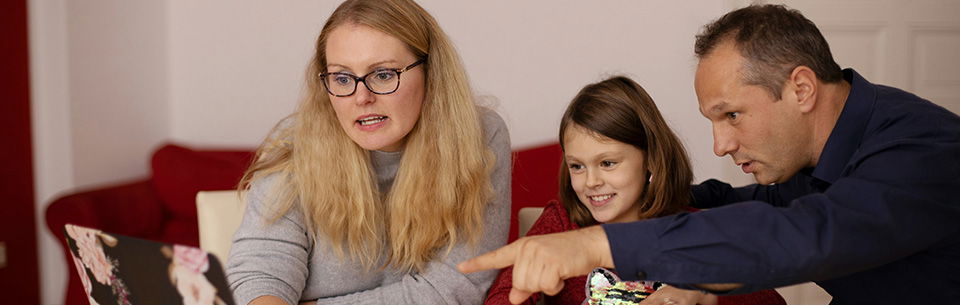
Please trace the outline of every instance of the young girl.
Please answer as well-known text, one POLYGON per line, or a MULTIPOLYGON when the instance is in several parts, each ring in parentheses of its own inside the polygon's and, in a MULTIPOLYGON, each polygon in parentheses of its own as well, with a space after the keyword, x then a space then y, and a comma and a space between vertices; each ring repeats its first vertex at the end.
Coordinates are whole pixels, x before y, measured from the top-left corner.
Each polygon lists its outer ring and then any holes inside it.
MULTIPOLYGON (((662 118, 655 104, 641 86, 628 78, 618 76, 584 87, 570 104, 561 120, 559 138, 564 155, 560 183, 560 203, 550 202, 527 235, 538 235, 572 230, 602 223, 628 222, 691 211, 686 205, 690 198, 690 187, 693 176, 685 151, 681 143, 662 118)), ((644 304, 786 304, 773 289, 739 296, 718 296, 698 291, 680 289, 658 283, 626 283, 616 287, 647 291, 630 299, 630 291, 621 290, 606 294, 608 304, 636 304, 651 292, 644 304)), ((589 297, 591 305, 604 298, 604 289, 613 289, 618 279, 610 273, 596 271, 593 275, 567 279, 562 290, 556 296, 533 295, 525 304, 546 303, 580 305, 589 297), (589 276, 593 287, 584 289, 589 276)), ((513 266, 501 271, 490 290, 485 304, 509 304, 513 266)))

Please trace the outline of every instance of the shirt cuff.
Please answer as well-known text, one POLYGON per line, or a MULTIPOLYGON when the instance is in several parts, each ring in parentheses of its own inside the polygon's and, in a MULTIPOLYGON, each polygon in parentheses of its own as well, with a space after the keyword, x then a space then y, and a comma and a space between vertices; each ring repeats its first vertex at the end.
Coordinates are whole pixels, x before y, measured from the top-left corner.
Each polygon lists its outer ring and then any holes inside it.
POLYGON ((605 231, 616 271, 624 281, 641 281, 647 279, 647 272, 644 266, 649 264, 649 258, 659 251, 658 237, 654 233, 654 228, 649 221, 642 222, 633 222, 625 223, 603 224, 602 227, 605 231))

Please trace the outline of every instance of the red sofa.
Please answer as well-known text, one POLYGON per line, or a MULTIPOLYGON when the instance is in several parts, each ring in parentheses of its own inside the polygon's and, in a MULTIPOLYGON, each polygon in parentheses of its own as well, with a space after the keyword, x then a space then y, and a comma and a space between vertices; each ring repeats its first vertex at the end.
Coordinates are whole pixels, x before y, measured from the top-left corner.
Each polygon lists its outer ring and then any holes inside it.
MULTIPOLYGON (((89 304, 65 244, 63 226, 68 223, 92 227, 119 234, 166 242, 197 246, 199 237, 195 201, 196 192, 203 190, 221 190, 234 188, 252 159, 252 151, 195 150, 172 144, 160 147, 152 156, 150 177, 122 184, 81 191, 66 195, 52 202, 46 209, 46 224, 60 243, 67 262, 69 277, 65 304, 89 304)), ((517 239, 517 212, 520 208, 531 206, 541 207, 557 195, 557 180, 561 153, 557 143, 514 151, 514 164, 512 179, 512 217, 509 240, 517 239)))
POLYGON ((251 151, 195 150, 175 145, 164 145, 152 155, 150 177, 117 185, 78 191, 55 200, 47 207, 45 216, 47 226, 60 243, 67 262, 69 277, 64 304, 89 304, 65 243, 63 226, 68 223, 91 227, 119 234, 166 242, 197 246, 199 238, 195 202, 196 193, 201 190, 218 190, 235 188, 242 174, 252 159, 251 151))
POLYGON ((520 209, 526 207, 543 207, 551 200, 559 199, 559 177, 562 154, 559 144, 554 143, 513 151, 512 198, 511 226, 508 241, 513 242, 518 237, 518 225, 517 216, 520 209))

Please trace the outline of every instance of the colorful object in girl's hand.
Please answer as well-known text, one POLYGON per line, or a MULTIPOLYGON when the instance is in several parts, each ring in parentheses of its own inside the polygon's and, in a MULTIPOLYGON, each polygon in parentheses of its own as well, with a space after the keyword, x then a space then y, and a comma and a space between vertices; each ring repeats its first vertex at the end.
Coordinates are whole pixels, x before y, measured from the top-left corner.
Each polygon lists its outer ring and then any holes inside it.
POLYGON ((606 269, 602 268, 597 268, 588 275, 588 280, 585 287, 587 298, 582 305, 634 305, 638 304, 651 294, 663 286, 661 283, 649 281, 636 282, 628 281, 621 281, 617 275, 606 269))

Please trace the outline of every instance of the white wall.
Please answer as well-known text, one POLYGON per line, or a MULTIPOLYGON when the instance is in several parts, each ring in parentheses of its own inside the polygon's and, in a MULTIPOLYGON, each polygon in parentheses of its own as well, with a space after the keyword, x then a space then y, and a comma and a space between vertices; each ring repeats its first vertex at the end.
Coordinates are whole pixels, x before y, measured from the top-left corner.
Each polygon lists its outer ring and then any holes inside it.
POLYGON ((176 141, 199 145, 230 146, 254 146, 260 142, 277 121, 292 112, 300 95, 305 65, 312 53, 314 39, 326 18, 339 2, 331 1, 307 1, 287 2, 282 5, 256 0, 234 1, 170 1, 169 31, 171 128, 170 135, 176 141))
POLYGON ((73 186, 73 172, 69 93, 68 86, 66 40, 66 9, 65 0, 30 0, 28 4, 28 22, 30 52, 32 112, 35 186, 37 202, 36 206, 38 243, 40 258, 41 304, 58 304, 62 302, 66 281, 66 267, 57 243, 47 230, 43 215, 47 204, 59 193, 73 186))
MULTIPOLYGON (((58 304, 62 299, 66 266, 59 250, 43 226, 43 209, 60 192, 146 175, 149 152, 165 140, 172 140, 198 146, 254 147, 275 123, 293 110, 301 91, 303 72, 319 28, 338 2, 331 1, 293 1, 285 2, 212 0, 208 1, 30 0, 31 48, 38 210, 41 233, 43 304, 58 304)), ((692 84, 695 61, 692 53, 693 37, 702 25, 730 9, 726 1, 509 1, 501 0, 480 2, 424 0, 420 4, 433 14, 459 49, 477 93, 491 97, 510 128, 514 147, 521 148, 556 140, 557 122, 566 104, 582 86, 616 72, 632 76, 648 90, 689 149, 698 179, 719 176, 738 180, 729 161, 713 156, 709 123, 699 115, 692 84)))
POLYGON ((78 189, 125 181, 133 178, 147 176, 149 153, 169 135, 169 80, 166 3, 162 1, 97 0, 93 1, 29 0, 29 18, 33 122, 39 246, 43 305, 62 303, 67 273, 61 250, 46 228, 44 217, 45 207, 58 195, 78 189))
MULTIPOLYGON (((427 0, 420 3, 435 16, 459 49, 478 93, 494 97, 511 130, 514 147, 525 147, 555 140, 558 120, 566 104, 583 85, 614 73, 624 73, 639 80, 658 102, 666 117, 686 141, 694 161, 698 177, 717 176, 723 171, 724 163, 713 156, 708 123, 699 116, 692 88, 694 58, 692 54, 693 37, 702 25, 730 8, 725 2, 709 1, 614 1, 606 2, 560 1, 496 1, 474 2, 427 0)), ((210 1, 202 2, 172 1, 169 13, 171 136, 175 140, 188 143, 224 146, 250 146, 259 142, 276 121, 293 111, 302 89, 303 70, 313 51, 313 43, 319 29, 337 3, 290 3, 280 6, 254 1, 210 1)))
POLYGON ((169 135, 169 88, 165 2, 161 1, 98 0, 94 1, 67 1, 67 31, 68 67, 73 149, 74 179, 78 186, 96 185, 135 178, 146 174, 148 164, 146 158, 157 144, 169 135))
POLYGON ((567 1, 546 3, 529 1, 463 4, 438 1, 435 15, 459 48, 477 91, 498 98, 501 110, 510 128, 514 146, 523 147, 556 140, 559 120, 566 105, 583 86, 614 74, 625 74, 637 80, 652 96, 667 120, 683 140, 691 156, 697 178, 722 176, 728 163, 718 159, 712 154, 712 140, 708 121, 700 116, 693 88, 693 74, 696 61, 693 54, 693 40, 702 25, 726 12, 729 7, 724 1, 567 1))

